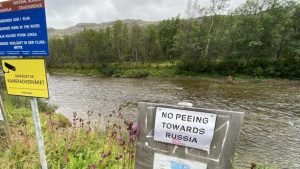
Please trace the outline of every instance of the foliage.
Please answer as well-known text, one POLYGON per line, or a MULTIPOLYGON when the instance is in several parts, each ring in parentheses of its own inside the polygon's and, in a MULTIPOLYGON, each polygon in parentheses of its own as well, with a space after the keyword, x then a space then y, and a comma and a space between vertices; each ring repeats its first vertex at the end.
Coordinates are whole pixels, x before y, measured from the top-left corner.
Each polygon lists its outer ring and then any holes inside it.
POLYGON ((61 68, 63 67, 55 68, 51 68, 48 70, 52 73, 57 74, 63 73, 62 74, 66 73, 71 74, 76 74, 95 75, 111 77, 137 78, 142 78, 150 76, 153 77, 169 77, 179 75, 176 69, 176 66, 177 62, 163 62, 151 63, 135 62, 137 63, 129 62, 124 62, 122 63, 113 63, 105 66, 101 66, 97 67, 97 69, 92 68, 90 69, 80 69, 76 70, 73 68, 67 67, 69 68, 61 68))
POLYGON ((105 66, 102 70, 103 74, 110 77, 118 75, 120 72, 118 68, 116 66, 112 65, 107 65, 109 66, 105 66))
MULTIPOLYGON (((110 115, 111 119, 107 124, 105 133, 97 128, 93 128, 90 119, 96 116, 100 119, 102 114, 94 115, 93 112, 88 112, 86 120, 79 118, 75 112, 73 115, 72 125, 64 116, 51 112, 40 113, 48 165, 49 168, 61 168, 78 169, 87 168, 91 169, 96 168, 134 168, 134 154, 135 140, 138 128, 132 122, 123 121, 122 109, 127 105, 124 104, 110 115)), ((35 139, 34 127, 30 110, 24 100, 20 97, 12 98, 5 96, 5 107, 7 112, 10 125, 12 131, 11 142, 5 141, 5 135, 0 128, 0 168, 40 168, 40 164, 37 146, 35 139), (24 106, 13 103, 19 99, 18 103, 24 106)))
MULTIPOLYGON (((48 165, 49 168, 55 168, 78 169, 86 168, 90 169, 107 168, 117 169, 122 168, 134 168, 134 151, 136 135, 138 131, 138 127, 134 124, 123 120, 123 115, 122 111, 126 104, 123 104, 109 115, 111 120, 107 121, 105 133, 97 128, 93 128, 89 120, 96 117, 92 112, 88 112, 86 120, 79 118, 76 113, 73 113, 72 123, 67 119, 61 115, 51 112, 41 113, 41 118, 43 134, 44 138, 48 165)), ((22 100, 17 102, 22 104, 23 100, 19 97, 12 98, 5 96, 5 108, 8 113, 8 117, 12 133, 12 141, 7 143, 5 133, 0 126, 0 168, 40 168, 39 156, 35 139, 34 127, 31 115, 30 108, 19 106, 11 102, 20 99, 22 100)), ((277 169, 276 167, 266 164, 261 164, 251 163, 252 169, 277 169)), ((237 154, 232 165, 236 166, 236 160, 239 158, 237 154)), ((102 115, 98 113, 97 118, 101 119, 102 115)))
POLYGON ((125 73, 120 77, 131 78, 143 78, 149 76, 149 72, 148 72, 144 70, 127 70, 129 71, 125 71, 125 73))
MULTIPOLYGON (((264 0, 248 0, 242 5, 233 11, 226 13, 226 5, 229 0, 218 0, 206 7, 202 7, 198 5, 197 0, 188 0, 187 10, 188 19, 182 19, 178 17, 162 21, 156 24, 148 25, 128 25, 119 20, 112 26, 98 31, 86 29, 79 33, 74 35, 50 39, 50 49, 51 57, 48 58, 48 66, 53 68, 62 67, 66 68, 70 67, 77 67, 81 69, 87 68, 92 69, 104 68, 103 73, 109 76, 122 74, 118 67, 108 66, 115 63, 134 62, 144 62, 181 61, 178 65, 178 69, 183 72, 210 73, 235 75, 233 74, 243 74, 255 76, 264 76, 290 78, 300 78, 299 68, 300 48, 300 7, 299 2, 292 0, 278 0, 274 1, 264 0)), ((134 74, 136 73, 130 72, 126 74, 134 74)))

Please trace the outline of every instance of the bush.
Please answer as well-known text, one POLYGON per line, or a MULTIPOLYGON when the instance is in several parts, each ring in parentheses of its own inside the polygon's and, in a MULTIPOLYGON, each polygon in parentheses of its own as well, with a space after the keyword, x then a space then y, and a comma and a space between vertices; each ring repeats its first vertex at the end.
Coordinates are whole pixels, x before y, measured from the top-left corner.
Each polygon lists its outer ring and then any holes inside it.
POLYGON ((194 62, 190 60, 184 60, 177 64, 177 68, 178 72, 188 72, 201 73, 218 74, 227 76, 230 75, 241 74, 253 76, 275 77, 286 78, 300 78, 300 59, 296 57, 286 57, 284 58, 275 58, 271 59, 267 58, 234 59, 229 59, 217 60, 212 59, 208 61, 203 59, 199 59, 194 62))
POLYGON ((119 74, 120 71, 119 70, 116 66, 111 65, 107 65, 109 66, 105 66, 102 70, 102 72, 105 76, 112 77, 114 75, 119 74))
POLYGON ((258 76, 262 76, 264 73, 263 69, 261 68, 263 67, 258 67, 253 70, 253 73, 254 71, 253 75, 258 76))
POLYGON ((144 78, 148 76, 149 76, 150 73, 148 71, 142 70, 128 70, 123 73, 125 74, 122 74, 122 77, 129 78, 144 78))

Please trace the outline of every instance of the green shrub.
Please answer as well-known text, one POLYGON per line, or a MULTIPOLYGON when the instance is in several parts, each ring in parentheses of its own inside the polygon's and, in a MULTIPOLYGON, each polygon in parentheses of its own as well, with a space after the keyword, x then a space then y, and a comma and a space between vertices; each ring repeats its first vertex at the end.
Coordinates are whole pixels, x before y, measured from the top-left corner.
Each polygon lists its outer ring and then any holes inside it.
POLYGON ((261 68, 263 67, 258 67, 253 70, 253 75, 258 76, 262 76, 264 73, 263 69, 261 68))
POLYGON ((197 61, 185 60, 177 64, 177 69, 179 73, 185 72, 204 73, 226 75, 224 76, 239 74, 254 76, 276 77, 285 78, 300 78, 300 59, 296 57, 285 57, 283 58, 275 58, 271 59, 267 58, 234 59, 222 59, 224 60, 210 59, 209 61, 202 59, 197 59, 197 61))
POLYGON ((148 76, 149 76, 149 72, 144 70, 129 70, 125 71, 122 75, 122 77, 129 78, 144 78, 148 76))
POLYGON ((102 72, 105 76, 112 77, 114 75, 118 74, 120 72, 118 68, 117 67, 112 65, 107 65, 109 66, 105 66, 102 70, 102 72))

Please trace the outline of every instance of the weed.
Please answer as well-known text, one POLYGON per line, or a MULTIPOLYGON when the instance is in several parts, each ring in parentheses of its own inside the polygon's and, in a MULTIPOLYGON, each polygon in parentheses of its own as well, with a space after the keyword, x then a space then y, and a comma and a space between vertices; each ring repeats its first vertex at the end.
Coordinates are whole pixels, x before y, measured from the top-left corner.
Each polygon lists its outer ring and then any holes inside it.
MULTIPOLYGON (((75 111, 73 115, 72 123, 62 116, 50 111, 41 113, 41 120, 47 159, 49 168, 81 169, 86 168, 134 168, 135 142, 138 128, 134 123, 124 120, 123 109, 128 104, 123 104, 110 114, 110 118, 107 122, 106 127, 106 131, 100 131, 97 127, 101 125, 91 126, 91 119, 97 116, 101 122, 101 114, 95 115, 92 111, 88 111, 86 120, 80 119, 75 111)), ((5 104, 12 132, 12 138, 13 142, 8 143, 4 141, 5 135, 0 127, 0 168, 40 168, 40 163, 35 136, 35 132, 30 109, 27 105, 26 99, 20 98, 13 98, 5 96, 5 104), (16 101, 26 107, 22 107, 11 101, 16 101)), ((49 110, 48 108, 43 110, 49 110)))

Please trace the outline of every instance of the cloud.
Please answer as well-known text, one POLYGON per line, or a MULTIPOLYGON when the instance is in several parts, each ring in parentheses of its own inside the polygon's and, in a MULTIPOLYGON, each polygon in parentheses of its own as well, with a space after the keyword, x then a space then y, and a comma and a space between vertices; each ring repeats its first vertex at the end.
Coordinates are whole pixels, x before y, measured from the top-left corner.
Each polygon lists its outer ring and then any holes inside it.
POLYGON ((78 23, 85 22, 102 22, 106 21, 113 20, 116 13, 116 11, 109 0, 63 0, 65 1, 59 0, 48 0, 46 4, 47 20, 49 27, 62 28, 69 26, 72 26, 78 23))
POLYGON ((119 14, 120 19, 132 18, 136 19, 153 20, 161 20, 167 18, 174 17, 181 13, 182 14, 184 13, 186 2, 185 0, 111 0, 111 1, 113 5, 120 15, 119 14))
MULTIPOLYGON (((186 0, 46 0, 46 5, 47 19, 48 27, 63 28, 75 25, 78 23, 87 23, 91 22, 96 23, 106 22, 118 19, 139 19, 151 21, 165 19, 177 16, 178 14, 185 15, 186 4, 186 0)), ((233 5, 238 4, 246 0, 231 0, 233 5)), ((205 6, 210 0, 199 0, 200 4, 205 6)))

